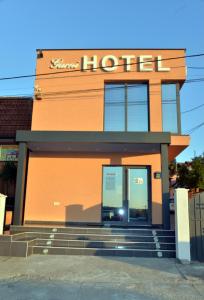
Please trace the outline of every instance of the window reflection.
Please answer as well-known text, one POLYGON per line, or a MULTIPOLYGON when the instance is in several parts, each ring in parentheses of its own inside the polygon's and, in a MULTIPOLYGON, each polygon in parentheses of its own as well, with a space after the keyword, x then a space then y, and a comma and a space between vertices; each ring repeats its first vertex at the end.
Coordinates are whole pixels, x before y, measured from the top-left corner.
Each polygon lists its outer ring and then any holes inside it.
POLYGON ((139 83, 126 83, 122 84, 106 84, 105 87, 105 131, 148 131, 149 124, 148 123, 148 99, 147 84, 139 83))
POLYGON ((148 181, 147 183, 148 177, 148 170, 144 168, 145 169, 135 168, 136 169, 132 168, 128 170, 128 189, 129 211, 129 221, 147 221, 148 217, 148 181))
POLYGON ((130 131, 148 131, 148 115, 147 86, 146 84, 132 84, 127 86, 127 130, 130 131))
POLYGON ((123 214, 120 213, 123 208, 123 168, 121 167, 104 167, 103 170, 103 208, 102 213, 103 211, 103 215, 102 217, 103 221, 122 221, 123 219, 123 214))
POLYGON ((177 87, 176 83, 171 83, 167 84, 162 84, 162 117, 163 131, 175 133, 178 133, 178 129, 177 110, 177 87))

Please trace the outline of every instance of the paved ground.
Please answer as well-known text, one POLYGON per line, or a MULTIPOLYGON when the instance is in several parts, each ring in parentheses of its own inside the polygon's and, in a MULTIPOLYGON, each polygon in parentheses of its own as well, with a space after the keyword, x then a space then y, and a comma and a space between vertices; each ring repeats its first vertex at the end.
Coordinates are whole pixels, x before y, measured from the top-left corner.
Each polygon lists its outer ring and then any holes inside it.
POLYGON ((0 299, 36 300, 46 299, 53 300, 63 299, 80 300, 112 300, 153 299, 157 300, 162 299, 200 299, 204 300, 204 264, 199 264, 183 265, 179 264, 173 259, 124 258, 104 257, 74 256, 32 256, 27 259, 21 258, 14 258, 0 257, 0 299))

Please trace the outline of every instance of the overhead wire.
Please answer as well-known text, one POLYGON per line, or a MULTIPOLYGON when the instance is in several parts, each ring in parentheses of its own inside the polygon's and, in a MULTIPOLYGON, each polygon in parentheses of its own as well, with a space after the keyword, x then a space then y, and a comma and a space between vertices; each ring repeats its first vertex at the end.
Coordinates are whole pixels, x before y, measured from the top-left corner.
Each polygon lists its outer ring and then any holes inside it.
MULTIPOLYGON (((91 97, 90 92, 96 93, 105 91, 104 90, 104 86, 103 88, 88 89, 70 90, 66 90, 45 92, 41 92, 41 97, 42 95, 43 99, 52 99, 52 97, 56 99, 60 96, 64 97, 70 95, 78 94, 82 94, 83 92, 83 97, 85 97, 85 94, 88 93, 88 97, 91 97)), ((198 78, 194 79, 190 79, 185 81, 185 84, 193 83, 202 82, 204 81, 204 78, 198 78)), ((145 83, 141 83, 136 85, 132 84, 129 84, 128 87, 131 88, 140 88, 145 83)), ((123 86, 117 86, 113 87, 107 89, 109 90, 112 90, 123 89, 123 86)), ((33 96, 30 94, 14 94, 11 96, 33 96)), ((161 84, 159 83, 149 83, 149 86, 161 86, 161 84)), ((150 91, 152 92, 148 94, 151 95, 156 95, 160 94, 160 92, 154 91, 150 91)), ((77 99, 78 98, 81 96, 77 95, 77 99)), ((176 83, 172 81, 171 84, 176 83)), ((4 97, 3 94, 2 97, 4 97)))
MULTIPOLYGON (((164 61, 180 59, 187 58, 201 57, 204 56, 204 53, 201 53, 197 54, 188 55, 173 57, 168 58, 149 60, 144 61, 146 62, 137 62, 125 64, 121 64, 113 65, 116 67, 134 65, 144 64, 149 62, 153 62, 164 61)), ((60 71, 48 73, 44 73, 34 74, 23 75, 7 77, 0 77, 0 81, 5 80, 10 80, 24 78, 30 78, 34 77, 51 75, 56 74, 79 72, 81 72, 81 69, 75 69, 77 70, 60 71)), ((91 68, 83 70, 83 71, 87 71, 101 69, 101 66, 98 67, 92 68, 91 68)), ((82 74, 81 76, 83 76, 82 74)))
POLYGON ((188 110, 182 112, 180 113, 185 114, 191 112, 200 108, 204 106, 204 104, 203 104, 196 106, 188 110))
POLYGON ((195 132, 197 130, 203 126, 204 126, 204 122, 201 123, 194 127, 186 131, 185 133, 190 135, 191 134, 195 132))
MULTIPOLYGON (((61 91, 42 93, 44 99, 52 99, 52 97, 57 98, 59 98, 59 95, 63 97, 69 95, 67 94, 80 93, 86 93, 103 91, 105 89, 103 88, 101 89, 95 89, 77 90, 61 91)), ((78 72, 82 70, 70 70, 68 71, 64 71, 48 73, 36 74, 7 77, 0 78, 1 81, 4 80, 14 79, 25 78, 43 76, 66 73, 78 72)), ((188 58, 204 56, 204 52, 200 54, 196 54, 183 56, 167 58, 162 59, 148 60, 144 62, 138 62, 127 64, 120 64, 114 66, 136 65, 143 63, 149 62, 153 62, 169 60, 185 58, 188 58)), ((204 81, 204 78, 197 78, 195 79, 190 79, 185 81, 185 83, 201 82, 204 81)), ((200 108, 200 107, 204 106, 204 104, 195 107, 189 110, 182 112, 184 114, 200 108)), ((103 73, 98 73, 100 74, 92 74, 78 75, 81 76, 90 76, 103 75, 103 73)), ((59 77, 55 76, 53 76, 55 77, 41 78, 37 78, 40 79, 46 79, 65 78, 61 76, 59 77)), ((190 66, 187 68, 194 69, 204 69, 204 67, 190 66)), ((173 68, 177 68, 184 67, 186 66, 178 66, 174 67, 170 67, 173 68)), ((165 101, 167 105, 168 104, 172 104, 172 99, 171 102, 165 101)), ((99 69, 102 67, 98 67, 96 68, 92 68, 91 70, 99 69)), ((150 83, 150 85, 161 85, 157 83, 153 84, 150 83)), ((24 96, 32 96, 31 95, 31 94, 24 94, 24 96)), ((116 74, 120 73, 124 73, 126 71, 124 71, 115 73, 116 74)), ((112 87, 112 89, 118 88, 122 88, 120 87, 112 87)), ((19 94, 15 96, 23 96, 19 94)), ((129 104, 134 105, 134 102, 129 104)), ((116 105, 118 103, 111 103, 116 105)), ((139 104, 138 100, 136 104, 139 104)), ((132 72, 136 72, 134 71, 129 71, 132 72)), ((76 76, 71 76, 74 77, 78 77, 76 76)), ((86 69, 89 70, 91 69, 86 69)))
MULTIPOLYGON (((41 93, 42 97, 45 99, 51 96, 66 95, 81 94, 82 92, 84 96, 85 93, 105 91, 104 90, 104 86, 103 88, 99 88, 83 89, 75 90, 57 91, 47 92, 41 93)), ((190 79, 185 81, 186 84, 198 82, 203 82, 204 80, 204 78, 199 78, 195 79, 190 79)), ((114 90, 123 89, 123 86, 118 86, 114 87, 108 88, 108 90, 114 90)), ((134 85, 129 84, 128 87, 131 88, 140 88, 142 84, 134 85)), ((149 86, 161 86, 161 84, 159 83, 149 83, 149 86)), ((150 95, 154 94, 154 95, 158 94, 155 92, 151 92, 150 95)), ((158 93, 159 95, 159 92, 158 93)))

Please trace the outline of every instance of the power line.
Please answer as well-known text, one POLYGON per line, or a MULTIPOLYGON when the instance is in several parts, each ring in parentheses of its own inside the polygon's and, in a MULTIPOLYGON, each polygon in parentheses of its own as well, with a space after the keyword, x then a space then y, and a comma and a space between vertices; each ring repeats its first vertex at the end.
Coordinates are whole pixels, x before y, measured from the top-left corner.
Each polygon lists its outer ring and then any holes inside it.
POLYGON ((204 68, 204 67, 198 67, 194 66, 190 66, 187 68, 194 69, 199 69, 203 70, 204 68))
MULTIPOLYGON (((85 94, 89 93, 88 94, 88 97, 91 97, 90 92, 96 92, 94 93, 100 92, 104 92, 104 87, 102 88, 89 89, 69 90, 60 91, 44 92, 46 93, 41 92, 40 95, 44 99, 50 98, 53 97, 57 98, 57 96, 59 96, 63 97, 67 95, 81 94, 83 93, 83 97, 85 97, 84 93, 85 94)), ((198 78, 194 79, 190 79, 185 81, 186 84, 192 83, 203 82, 204 80, 204 78, 198 78)), ((140 88, 144 83, 147 84, 146 80, 142 83, 138 83, 138 85, 130 84, 127 86, 130 88, 140 88)), ((122 86, 117 86, 113 87, 107 89, 110 90, 116 89, 115 90, 125 88, 122 86)), ((32 96, 32 94, 14 94, 16 95, 11 95, 14 96, 32 96)), ((161 84, 159 83, 150 83, 149 86, 161 86, 161 84)), ((148 94, 149 95, 159 95, 160 93, 155 91, 148 94)), ((77 96, 78 98, 81 96, 77 96)))
MULTIPOLYGON (((72 76, 66 75, 68 76, 56 76, 50 77, 38 78, 38 80, 54 79, 58 78, 57 79, 71 78, 74 78, 81 77, 81 75, 76 75, 72 76)), ((1 91, 7 91, 24 90, 33 90, 33 87, 30 88, 26 87, 18 87, 20 88, 6 89, 1 89, 1 91)), ((83 77, 92 76, 98 76, 105 75, 102 73, 97 73, 93 74, 87 74, 83 75, 83 77)), ((120 72, 108 74, 106 75, 112 75, 117 74, 124 73, 124 71, 120 72)), ((60 86, 64 86, 65 84, 66 83, 62 84, 52 85, 52 87, 55 86, 59 87, 60 86)), ((178 66, 176 67, 170 67, 173 68, 183 68, 187 66, 178 66)), ((200 77, 199 73, 198 75, 191 75, 194 76, 200 77)), ((135 72, 135 71, 132 70, 127 73, 135 72)), ((190 68, 198 68, 192 66, 190 68)), ((17 96, 19 95, 23 95, 21 94, 17 94, 17 96)), ((30 94, 28 95, 33 95, 31 94, 30 94)), ((188 68, 190 67, 186 67, 188 68)), ((177 78, 178 80, 178 77, 177 78)), ((183 77, 182 78, 183 80, 183 77)))
MULTIPOLYGON (((97 88, 93 89, 84 89, 64 91, 58 92, 60 91, 52 92, 48 92, 42 93, 42 96, 54 96, 58 95, 71 94, 84 93, 97 92, 104 91, 104 88, 97 88)), ((204 78, 198 78, 196 79, 190 79, 185 81, 186 84, 190 83, 199 82, 203 82, 204 80, 204 78)), ((117 87, 112 87, 107 89, 110 90, 115 89, 115 90, 119 89, 123 89, 123 86, 118 86, 120 87, 115 86, 117 87)), ((162 84, 158 83, 150 83, 149 86, 159 86, 162 84)), ((138 84, 138 86, 132 86, 131 84, 127 86, 131 88, 133 88, 131 87, 138 88, 143 84, 138 84)), ((150 93, 150 95, 152 94, 154 93, 150 93)), ((153 94, 156 95, 156 93, 153 94)))
POLYGON ((204 127, 204 122, 201 123, 196 126, 192 128, 187 131, 186 130, 186 134, 191 134, 197 130, 198 129, 202 127, 203 125, 204 127))
MULTIPOLYGON (((56 74, 79 72, 81 72, 81 70, 77 69, 78 70, 61 71, 49 73, 33 74, 27 75, 23 75, 8 77, 2 77, 1 76, 0 81, 5 80, 10 80, 24 78, 29 78, 34 77, 51 75, 56 74)), ((204 56, 204 53, 199 53, 201 54, 196 54, 181 56, 166 58, 163 59, 147 60, 144 62, 138 62, 126 64, 121 64, 115 65, 115 67, 131 65, 136 65, 143 64, 149 62, 154 62, 172 60, 185 58, 189 58, 198 57, 204 56)), ((94 70, 101 69, 100 65, 99 67, 93 68, 90 70, 94 70)), ((85 69, 84 71, 89 70, 91 69, 85 69)))
MULTIPOLYGON (((72 75, 58 76, 48 77, 38 78, 38 80, 42 80, 57 79, 55 78, 59 79, 68 78, 66 77, 70 78, 87 77, 92 76, 90 77, 97 76, 104 76, 104 73, 93 73, 89 74, 77 75, 72 75)), ((126 72, 124 71, 119 71, 121 72, 109 73, 105 74, 108 75, 113 75, 111 76, 119 74, 126 72)), ((185 68, 187 66, 179 66, 173 67, 172 65, 171 69, 181 68, 185 68)), ((135 70, 130 70, 132 71, 128 71, 128 73, 134 73, 137 71, 135 70)), ((56 74, 57 73, 53 73, 49 73, 49 75, 56 74)), ((87 69, 84 71, 88 70, 86 71, 91 70, 93 69, 91 69, 87 69)), ((66 71, 64 72, 68 73, 71 71, 66 71)), ((60 72, 56 72, 58 73, 57 74, 62 73, 60 72)), ((78 71, 82 71, 80 70, 75 70, 78 71)), ((147 61, 145 62, 149 62, 151 61, 147 61)), ((124 66, 126 65, 125 63, 124 66)))
MULTIPOLYGON (((55 79, 61 79, 69 77, 70 78, 84 77, 95 76, 100 76, 105 75, 102 73, 91 73, 93 74, 76 75, 70 76, 72 75, 62 76, 58 76, 48 77, 38 78, 38 80, 55 79)), ((188 66, 185 65, 181 66, 177 66, 175 67, 171 66, 171 69, 184 68, 186 67, 192 69, 204 69, 204 67, 200 67, 188 66)), ((122 72, 113 73, 109 73, 106 75, 111 75, 124 73, 124 71, 120 71, 122 72)), ((131 70, 127 72, 130 73, 136 72, 134 71, 136 70, 131 70)), ((23 88, 17 88, 20 89, 28 89, 30 88, 25 88, 21 87, 23 88)), ((191 75, 194 76, 200 76, 199 74, 197 75, 191 75)), ((49 73, 49 75, 55 74, 53 73, 49 73)), ((57 72, 58 74, 62 72, 57 72)), ((16 90, 17 89, 13 89, 11 90, 16 90)), ((7 90, 10 90, 12 89, 8 89, 7 90)), ((60 84, 56 85, 59 86, 59 85, 60 84)), ((6 90, 6 89, 4 89, 2 90, 6 90)))
MULTIPOLYGON (((72 75, 58 76, 46 77, 40 78, 39 76, 38 80, 47 80, 54 79, 58 78, 56 79, 72 78, 85 77, 89 77, 89 76, 93 77, 98 76, 102 76, 105 74, 103 73, 91 73, 93 74, 76 75, 72 75)), ((171 69, 183 68, 187 67, 188 69, 188 66, 184 65, 186 66, 182 65, 184 66, 171 66, 171 69)), ((123 71, 115 73, 109 73, 105 75, 115 75, 120 74, 125 72, 123 71)), ((130 71, 127 72, 129 73, 137 72, 134 70, 130 70, 130 71)), ((49 73, 49 75, 56 74, 54 73, 49 73)), ((58 74, 61 72, 57 72, 58 74)), ((195 67, 190 67, 193 68, 195 67)), ((69 72, 68 70, 67 72, 69 72)), ((198 76, 200 76, 199 74, 198 76)))
POLYGON ((196 106, 188 110, 181 112, 183 114, 191 112, 200 108, 204 106, 204 104, 200 104, 202 105, 196 106))

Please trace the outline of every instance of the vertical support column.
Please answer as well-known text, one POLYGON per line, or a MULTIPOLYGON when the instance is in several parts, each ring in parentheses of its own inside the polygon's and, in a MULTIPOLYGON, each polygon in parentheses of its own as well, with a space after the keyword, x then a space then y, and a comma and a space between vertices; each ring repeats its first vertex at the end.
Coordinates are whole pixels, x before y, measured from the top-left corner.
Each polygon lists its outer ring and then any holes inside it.
POLYGON ((175 190, 175 209, 176 241, 176 257, 183 263, 190 263, 191 258, 190 253, 190 239, 189 218, 188 197, 188 190, 184 188, 179 188, 175 190))
POLYGON ((177 83, 176 88, 176 94, 177 110, 177 122, 178 130, 178 134, 181 135, 181 118, 180 103, 180 87, 179 83, 177 83))
POLYGON ((150 128, 149 128, 151 132, 161 132, 162 130, 162 109, 161 90, 161 80, 157 79, 151 79, 149 82, 149 122, 150 128))
POLYGON ((27 147, 26 143, 20 143, 19 146, 19 152, 18 167, 17 171, 16 190, 15 198, 14 217, 14 225, 22 225, 23 223, 23 213, 24 205, 25 191, 26 181, 27 161, 27 147))
POLYGON ((163 225, 164 229, 170 229, 170 216, 169 197, 169 178, 168 159, 168 145, 166 144, 161 144, 161 160, 162 178, 162 207, 163 225))

